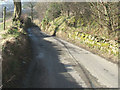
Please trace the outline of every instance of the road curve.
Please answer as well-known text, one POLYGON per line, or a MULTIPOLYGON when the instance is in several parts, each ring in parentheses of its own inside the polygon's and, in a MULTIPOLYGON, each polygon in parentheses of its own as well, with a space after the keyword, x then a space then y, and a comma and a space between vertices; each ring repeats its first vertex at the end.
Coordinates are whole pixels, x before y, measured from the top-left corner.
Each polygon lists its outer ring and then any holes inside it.
POLYGON ((92 53, 74 45, 67 42, 59 38, 50 36, 43 33, 42 33, 38 27, 36 27, 28 29, 28 31, 31 41, 33 52, 33 59, 30 64, 28 72, 26 74, 25 78, 23 82, 23 87, 30 88, 87 88, 98 88, 102 87, 103 88, 108 87, 117 88, 118 86, 118 69, 116 64, 111 63, 104 59, 96 55, 92 54, 92 53))

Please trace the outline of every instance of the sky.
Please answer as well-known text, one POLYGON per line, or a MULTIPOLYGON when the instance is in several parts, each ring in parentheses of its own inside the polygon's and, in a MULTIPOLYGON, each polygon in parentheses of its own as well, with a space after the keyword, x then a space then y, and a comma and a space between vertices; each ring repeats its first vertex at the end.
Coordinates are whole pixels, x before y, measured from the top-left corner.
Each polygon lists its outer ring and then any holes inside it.
MULTIPOLYGON (((77 2, 86 2, 84 1, 90 2, 103 1, 115 2, 113 1, 117 2, 116 1, 118 2, 120 0, 21 0, 21 2, 52 2, 50 1, 55 2, 59 1, 57 2, 61 1, 59 2, 63 1, 61 2, 65 1, 64 2, 66 1, 67 2, 74 2, 72 1, 77 2)), ((13 3, 13 0, 0 0, 0 4, 3 3, 1 4, 8 3, 13 3)), ((18 0, 18 1, 19 1, 20 0, 18 0)))

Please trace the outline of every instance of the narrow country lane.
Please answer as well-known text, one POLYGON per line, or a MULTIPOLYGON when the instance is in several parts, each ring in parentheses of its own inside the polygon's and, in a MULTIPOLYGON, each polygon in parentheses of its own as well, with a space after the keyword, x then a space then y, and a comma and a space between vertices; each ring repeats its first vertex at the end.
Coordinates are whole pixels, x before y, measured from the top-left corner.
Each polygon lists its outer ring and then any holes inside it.
POLYGON ((116 64, 111 63, 100 57, 91 53, 91 52, 85 50, 67 42, 56 37, 53 37, 42 33, 38 27, 36 27, 28 29, 28 31, 31 41, 33 52, 33 59, 29 67, 29 69, 27 73, 23 82, 23 87, 29 88, 33 87, 31 88, 84 88, 86 87, 91 88, 95 88, 104 87, 102 88, 108 87, 117 88, 118 86, 118 69, 116 64))

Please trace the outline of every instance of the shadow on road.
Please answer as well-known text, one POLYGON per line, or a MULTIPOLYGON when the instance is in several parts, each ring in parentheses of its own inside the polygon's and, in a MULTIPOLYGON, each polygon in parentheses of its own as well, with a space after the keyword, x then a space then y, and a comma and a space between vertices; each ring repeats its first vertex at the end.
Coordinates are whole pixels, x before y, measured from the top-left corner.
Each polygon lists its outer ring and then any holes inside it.
MULTIPOLYGON (((32 60, 25 78, 23 82, 23 87, 30 88, 81 88, 82 90, 82 87, 76 83, 76 82, 73 78, 67 71, 64 65, 60 62, 59 55, 61 55, 61 50, 54 44, 50 41, 48 40, 53 37, 43 34, 42 35, 40 28, 36 27, 33 27, 28 29, 28 33, 31 41, 33 53, 33 60, 32 60)), ((71 65, 68 65, 68 67, 71 67, 71 65)))

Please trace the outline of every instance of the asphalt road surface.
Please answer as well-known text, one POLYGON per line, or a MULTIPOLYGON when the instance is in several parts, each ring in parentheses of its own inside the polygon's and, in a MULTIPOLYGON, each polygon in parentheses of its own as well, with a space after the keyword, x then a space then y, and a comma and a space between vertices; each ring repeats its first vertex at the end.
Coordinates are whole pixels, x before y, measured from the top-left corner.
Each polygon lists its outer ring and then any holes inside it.
POLYGON ((50 36, 43 33, 42 33, 38 27, 36 27, 28 29, 29 37, 30 37, 33 51, 33 59, 30 64, 28 72, 26 72, 26 74, 25 78, 23 82, 23 87, 26 88, 101 88, 99 87, 104 88, 108 87, 117 88, 118 86, 118 66, 92 53, 74 45, 65 41, 60 39, 60 38, 50 36))

